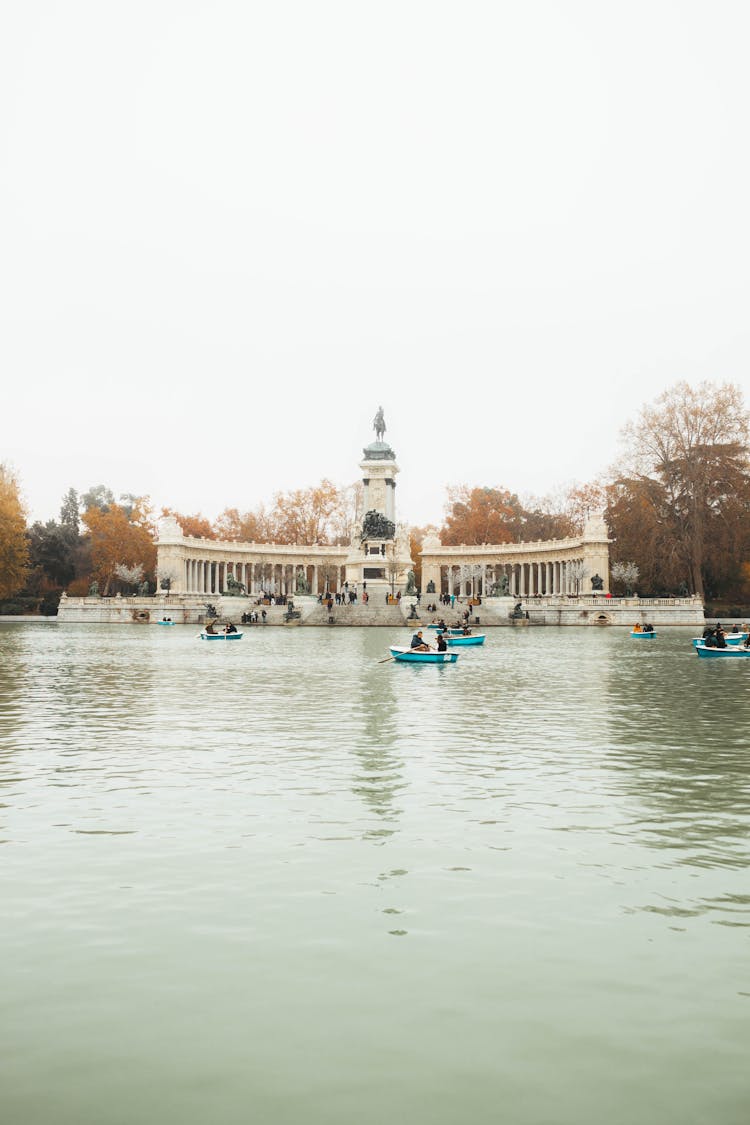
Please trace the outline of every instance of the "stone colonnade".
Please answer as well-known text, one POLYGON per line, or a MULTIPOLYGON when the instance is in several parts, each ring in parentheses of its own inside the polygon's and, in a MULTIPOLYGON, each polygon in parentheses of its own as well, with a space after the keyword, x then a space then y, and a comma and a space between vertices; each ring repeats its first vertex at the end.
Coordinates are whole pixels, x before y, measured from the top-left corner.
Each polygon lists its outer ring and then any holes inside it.
POLYGON ((302 569, 311 593, 316 594, 327 589, 334 592, 344 589, 346 565, 334 563, 306 563, 302 560, 278 562, 274 560, 245 561, 203 558, 196 555, 183 559, 181 565, 185 572, 176 580, 172 576, 172 589, 177 592, 219 595, 229 591, 229 578, 243 585, 248 595, 259 595, 264 592, 276 595, 293 596, 296 590, 298 573, 302 569))
POLYGON ((244 543, 183 536, 181 527, 172 516, 159 520, 157 541, 157 585, 167 578, 170 583, 170 593, 179 594, 217 596, 230 591, 230 582, 241 584, 248 595, 257 597, 262 593, 291 596, 296 593, 298 576, 301 570, 311 593, 335 592, 344 588, 349 547, 327 545, 291 545, 244 543))
POLYGON ((435 536, 425 537, 422 553, 422 589, 426 594, 431 583, 436 594, 456 594, 460 596, 486 596, 507 584, 507 594, 518 599, 539 596, 571 596, 609 591, 609 538, 605 521, 601 512, 589 515, 581 536, 557 540, 517 543, 446 546, 435 536))
POLYGON ((439 584, 434 578, 437 592, 469 597, 488 596, 494 584, 506 577, 508 594, 515 597, 573 595, 591 592, 591 584, 585 580, 590 577, 583 559, 564 559, 555 561, 485 564, 455 564, 439 565, 439 584))

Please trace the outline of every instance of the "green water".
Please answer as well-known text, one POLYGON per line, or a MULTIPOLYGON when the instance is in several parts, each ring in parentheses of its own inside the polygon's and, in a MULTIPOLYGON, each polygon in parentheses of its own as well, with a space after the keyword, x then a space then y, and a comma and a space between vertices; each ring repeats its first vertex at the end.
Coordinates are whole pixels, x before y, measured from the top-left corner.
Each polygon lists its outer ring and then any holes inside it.
POLYGON ((256 1122, 271 1125, 496 1122, 563 1125, 743 1123, 750 1119, 750 738, 750 661, 698 661, 685 630, 664 630, 654 642, 633 641, 621 630, 493 630, 484 648, 464 649, 455 667, 377 664, 395 635, 386 630, 253 629, 240 643, 202 643, 190 628, 6 624, 0 628, 0 1117, 2 1125, 256 1122))

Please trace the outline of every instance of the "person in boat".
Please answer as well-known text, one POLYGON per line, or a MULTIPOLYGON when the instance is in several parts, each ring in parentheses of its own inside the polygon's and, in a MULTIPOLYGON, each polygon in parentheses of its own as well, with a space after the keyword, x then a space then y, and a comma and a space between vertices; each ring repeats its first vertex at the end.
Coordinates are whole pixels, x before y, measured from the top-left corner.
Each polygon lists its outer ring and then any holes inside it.
POLYGON ((214 627, 214 622, 210 621, 205 628, 205 632, 208 634, 216 634, 216 630, 214 627))
POLYGON ((723 630, 720 625, 717 625, 715 636, 716 648, 727 648, 725 634, 723 630))
POLYGON ((443 652, 447 651, 447 644, 444 633, 440 632, 437 637, 437 652, 443 652))
POLYGON ((447 628, 447 626, 443 618, 441 617, 438 623, 439 626, 441 630, 445 631, 447 628))
POLYGON ((643 627, 642 631, 645 633, 650 633, 654 631, 653 629, 653 625, 649 623, 643 625, 643 627))
POLYGON ((633 627, 632 632, 635 633, 639 633, 642 631, 640 623, 636 623, 633 627))
POLYGON ((704 642, 709 636, 713 634, 714 630, 709 624, 704 629, 702 635, 704 642))
POLYGON ((230 634, 237 633, 237 629, 235 625, 231 622, 229 622, 225 629, 226 634, 230 634))
POLYGON ((715 648, 718 647, 715 633, 715 629, 711 628, 708 633, 704 640, 705 647, 715 648))
POLYGON ((429 647, 425 642, 423 638, 422 630, 418 630, 413 636, 411 640, 410 648, 415 651, 429 651, 429 647))
POLYGON ((462 628, 462 633, 466 636, 471 635, 472 631, 467 621, 462 628))

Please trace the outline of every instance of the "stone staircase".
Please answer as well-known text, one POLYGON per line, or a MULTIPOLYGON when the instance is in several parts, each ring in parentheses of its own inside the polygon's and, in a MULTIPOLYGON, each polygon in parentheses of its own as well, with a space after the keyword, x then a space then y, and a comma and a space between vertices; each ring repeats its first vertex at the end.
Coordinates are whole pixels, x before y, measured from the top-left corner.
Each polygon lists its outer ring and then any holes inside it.
POLYGON ((322 605, 316 605, 304 618, 303 625, 370 626, 378 626, 394 628, 404 627, 408 606, 405 611, 398 605, 375 604, 372 600, 367 604, 357 603, 353 605, 338 606, 334 604, 331 610, 322 605), (328 618, 334 618, 332 623, 328 618))

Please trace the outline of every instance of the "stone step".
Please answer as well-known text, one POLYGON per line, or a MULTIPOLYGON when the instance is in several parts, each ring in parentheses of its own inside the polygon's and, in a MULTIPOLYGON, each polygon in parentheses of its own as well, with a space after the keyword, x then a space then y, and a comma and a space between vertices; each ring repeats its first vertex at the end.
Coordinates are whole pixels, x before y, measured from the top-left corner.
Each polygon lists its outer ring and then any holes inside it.
POLYGON ((316 605, 309 614, 305 614, 304 625, 328 625, 332 623, 338 626, 379 626, 395 628, 403 627, 405 618, 400 606, 375 605, 371 602, 366 605, 359 603, 343 606, 333 606, 330 611, 326 606, 316 605))

